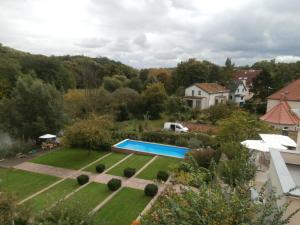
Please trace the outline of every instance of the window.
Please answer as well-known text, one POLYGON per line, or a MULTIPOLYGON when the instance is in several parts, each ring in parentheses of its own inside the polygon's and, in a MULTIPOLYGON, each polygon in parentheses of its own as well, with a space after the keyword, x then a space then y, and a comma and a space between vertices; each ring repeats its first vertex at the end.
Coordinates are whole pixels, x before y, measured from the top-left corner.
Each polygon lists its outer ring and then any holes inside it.
POLYGON ((215 105, 217 105, 219 103, 217 98, 216 100, 215 98, 215 105))
POLYGON ((194 96, 194 90, 192 90, 192 96, 194 96))
POLYGON ((198 91, 198 95, 201 96, 201 91, 198 91))
POLYGON ((243 100, 243 98, 245 97, 241 96, 241 100, 243 100))
POLYGON ((237 89, 237 93, 239 93, 239 89, 237 89))
POLYGON ((233 97, 231 95, 230 97, 231 101, 233 97))

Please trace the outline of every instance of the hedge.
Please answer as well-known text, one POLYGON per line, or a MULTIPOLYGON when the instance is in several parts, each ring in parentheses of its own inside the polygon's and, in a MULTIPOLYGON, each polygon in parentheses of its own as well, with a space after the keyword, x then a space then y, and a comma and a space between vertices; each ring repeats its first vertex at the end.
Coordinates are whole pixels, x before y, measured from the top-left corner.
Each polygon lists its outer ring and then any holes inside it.
POLYGON ((157 180, 163 181, 167 181, 169 177, 169 174, 167 172, 163 171, 158 171, 157 176, 157 180))
POLYGON ((114 178, 110 180, 107 184, 108 188, 112 191, 115 191, 121 187, 121 180, 119 179, 114 178))
POLYGON ((84 174, 80 175, 77 177, 77 180, 78 184, 83 185, 89 182, 89 176, 84 174))
POLYGON ((202 146, 212 146, 216 143, 213 137, 207 134, 201 133, 179 133, 164 131, 146 131, 148 132, 143 132, 141 135, 141 140, 145 141, 161 143, 173 145, 183 146, 188 147, 189 143, 189 141, 193 140, 197 139, 196 140, 200 141, 202 146))
POLYGON ((158 186, 155 184, 147 184, 144 189, 144 192, 146 196, 154 197, 157 193, 158 191, 158 186))
POLYGON ((100 173, 104 172, 105 168, 105 165, 104 164, 100 164, 96 166, 96 170, 99 174, 100 173))
POLYGON ((125 168, 123 172, 124 176, 128 178, 132 177, 135 173, 136 171, 136 169, 134 168, 125 168))

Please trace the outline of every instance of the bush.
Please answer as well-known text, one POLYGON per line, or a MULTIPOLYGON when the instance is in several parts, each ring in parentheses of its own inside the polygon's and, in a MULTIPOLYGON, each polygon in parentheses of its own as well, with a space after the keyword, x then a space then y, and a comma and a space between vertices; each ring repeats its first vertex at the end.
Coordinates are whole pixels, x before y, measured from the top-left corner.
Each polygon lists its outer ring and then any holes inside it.
POLYGON ((105 169, 105 165, 104 164, 100 164, 96 166, 96 170, 98 173, 102 173, 105 169))
POLYGON ((73 124, 67 127, 64 134, 63 143, 69 146, 83 148, 100 150, 109 150, 112 143, 110 130, 112 126, 112 122, 108 117, 100 116, 92 116, 85 120, 78 120, 73 124))
POLYGON ((125 168, 123 172, 124 176, 128 178, 132 177, 135 173, 136 171, 136 169, 134 168, 125 168))
POLYGON ((114 178, 110 180, 107 184, 108 188, 112 191, 115 191, 121 187, 121 180, 119 179, 114 178))
POLYGON ((209 168, 211 161, 214 158, 215 152, 216 151, 211 148, 207 148, 203 149, 199 149, 190 151, 188 154, 197 162, 198 166, 206 168, 209 168))
POLYGON ((158 186, 155 184, 147 184, 145 187, 144 192, 146 196, 154 197, 157 193, 158 191, 158 186))
POLYGON ((157 176, 157 180, 166 181, 168 180, 169 176, 169 174, 167 172, 163 171, 158 171, 157 176))
POLYGON ((89 176, 84 174, 83 174, 81 175, 80 175, 77 177, 77 181, 79 185, 83 185, 89 182, 89 176))

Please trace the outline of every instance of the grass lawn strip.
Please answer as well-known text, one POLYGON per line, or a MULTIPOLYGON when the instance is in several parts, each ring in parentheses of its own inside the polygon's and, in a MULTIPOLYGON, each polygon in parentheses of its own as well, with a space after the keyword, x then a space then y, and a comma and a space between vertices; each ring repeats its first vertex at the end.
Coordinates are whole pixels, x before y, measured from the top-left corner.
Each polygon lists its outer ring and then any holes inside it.
POLYGON ((96 172, 95 167, 99 164, 104 164, 106 168, 107 169, 108 169, 116 163, 118 162, 127 156, 128 156, 127 154, 115 153, 113 152, 108 156, 103 159, 100 160, 88 167, 84 169, 84 171, 93 172, 97 173, 96 172))
POLYGON ((133 155, 118 165, 107 172, 109 174, 119 176, 123 176, 123 170, 128 167, 131 167, 136 169, 136 171, 137 171, 145 165, 148 161, 152 159, 152 156, 140 155, 133 155))
POLYGON ((164 157, 160 156, 157 158, 147 167, 136 176, 138 178, 149 180, 153 180, 156 179, 157 173, 157 172, 161 170, 167 172, 171 166, 180 162, 182 160, 180 159, 169 157, 164 157))
POLYGON ((119 192, 104 206, 93 216, 95 216, 96 224, 123 225, 130 225, 132 221, 136 219, 146 206, 150 202, 151 198, 144 195, 144 191, 140 190, 128 188, 124 188, 119 192))
POLYGON ((78 185, 76 181, 77 180, 67 179, 66 180, 44 192, 26 202, 26 205, 28 205, 28 207, 31 207, 33 211, 37 213, 42 210, 49 207, 55 202, 67 195, 69 193, 75 190, 78 186, 78 185))
POLYGON ((36 158, 31 161, 31 162, 41 164, 64 168, 73 169, 77 170, 92 162, 108 153, 104 151, 102 152, 91 151, 89 154, 87 149, 61 149, 60 150, 54 151, 36 158))
POLYGON ((94 208, 107 197, 112 193, 112 192, 108 190, 107 185, 92 182, 85 187, 72 195, 66 200, 64 204, 77 204, 81 206, 84 211, 88 213, 90 211, 94 208))
POLYGON ((1 188, 5 191, 11 192, 17 195, 18 200, 21 200, 33 194, 46 187, 59 180, 59 178, 47 175, 39 174, 20 170, 10 169, 0 169, 1 188))

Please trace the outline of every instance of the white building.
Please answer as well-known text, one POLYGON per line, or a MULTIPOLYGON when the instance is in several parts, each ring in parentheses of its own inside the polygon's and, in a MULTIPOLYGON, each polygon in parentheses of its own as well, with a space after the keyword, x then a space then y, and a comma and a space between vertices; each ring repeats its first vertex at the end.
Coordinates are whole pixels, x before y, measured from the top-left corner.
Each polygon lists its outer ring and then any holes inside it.
POLYGON ((195 83, 195 84, 185 89, 185 94, 184 98, 187 102, 189 106, 194 108, 201 109, 205 109, 217 104, 223 104, 228 102, 229 96, 229 90, 222 86, 216 83, 195 83))
POLYGON ((235 103, 239 105, 241 105, 245 104, 245 102, 253 97, 253 92, 252 94, 251 89, 253 86, 253 82, 256 77, 261 74, 261 70, 255 70, 252 69, 248 70, 236 70, 233 77, 234 77, 233 83, 230 88, 230 101, 235 103))

